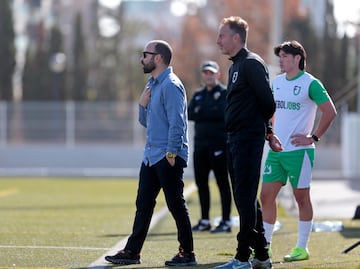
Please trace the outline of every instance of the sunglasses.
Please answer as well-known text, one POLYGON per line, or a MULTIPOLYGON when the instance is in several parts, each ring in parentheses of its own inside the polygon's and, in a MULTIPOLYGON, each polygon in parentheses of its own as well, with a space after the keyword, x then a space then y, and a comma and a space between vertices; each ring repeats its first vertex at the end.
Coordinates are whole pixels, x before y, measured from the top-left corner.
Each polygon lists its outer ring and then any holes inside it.
POLYGON ((152 52, 144 51, 143 53, 142 51, 143 57, 143 58, 147 58, 146 57, 147 54, 152 55, 157 55, 160 53, 152 52))

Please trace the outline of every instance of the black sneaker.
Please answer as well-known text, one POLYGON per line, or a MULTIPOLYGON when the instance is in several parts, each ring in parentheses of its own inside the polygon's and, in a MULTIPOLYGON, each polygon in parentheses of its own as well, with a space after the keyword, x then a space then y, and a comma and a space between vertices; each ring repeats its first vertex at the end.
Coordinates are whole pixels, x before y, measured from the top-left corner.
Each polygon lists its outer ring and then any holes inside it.
POLYGON ((174 256, 171 260, 166 261, 165 264, 167 266, 193 266, 197 265, 196 258, 195 260, 195 255, 192 251, 191 253, 186 253, 182 251, 184 250, 179 250, 178 254, 174 256))
POLYGON ((141 262, 140 258, 140 254, 134 254, 132 251, 128 250, 120 250, 118 253, 112 256, 107 256, 106 255, 105 260, 114 264, 128 265, 133 264, 140 264, 141 262))
POLYGON ((208 231, 212 228, 211 227, 210 223, 205 223, 201 220, 199 220, 198 224, 192 227, 192 231, 200 232, 204 231, 208 231))
POLYGON ((231 224, 230 226, 229 222, 225 221, 221 221, 217 227, 215 227, 212 231, 211 229, 211 233, 225 233, 223 232, 230 233, 231 231, 231 224))

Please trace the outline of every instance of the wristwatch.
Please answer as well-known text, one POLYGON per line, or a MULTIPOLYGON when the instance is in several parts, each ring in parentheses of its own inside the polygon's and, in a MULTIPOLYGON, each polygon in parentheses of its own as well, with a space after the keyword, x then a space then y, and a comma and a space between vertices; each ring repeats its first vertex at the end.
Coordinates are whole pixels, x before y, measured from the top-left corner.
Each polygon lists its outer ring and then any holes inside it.
POLYGON ((314 141, 316 142, 320 141, 320 138, 313 134, 311 136, 314 141))
POLYGON ((166 157, 171 158, 175 158, 177 155, 175 153, 167 152, 166 153, 166 157))

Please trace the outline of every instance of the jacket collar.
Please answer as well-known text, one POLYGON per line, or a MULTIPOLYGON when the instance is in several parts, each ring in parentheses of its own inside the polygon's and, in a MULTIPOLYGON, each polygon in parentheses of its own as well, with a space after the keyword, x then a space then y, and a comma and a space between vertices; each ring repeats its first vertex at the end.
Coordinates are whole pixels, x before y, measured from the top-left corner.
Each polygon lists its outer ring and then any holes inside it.
POLYGON ((249 51, 247 48, 244 47, 240 49, 238 53, 234 56, 229 58, 229 60, 230 60, 234 62, 239 59, 241 58, 245 58, 248 55, 249 51))

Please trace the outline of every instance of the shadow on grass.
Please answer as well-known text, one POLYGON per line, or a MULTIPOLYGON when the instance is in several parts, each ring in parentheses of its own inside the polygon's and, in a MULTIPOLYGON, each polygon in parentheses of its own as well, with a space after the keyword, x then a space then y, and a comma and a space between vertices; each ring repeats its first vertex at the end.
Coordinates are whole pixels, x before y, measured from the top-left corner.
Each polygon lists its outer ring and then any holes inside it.
MULTIPOLYGON (((153 241, 163 241, 162 237, 174 236, 178 235, 174 232, 170 232, 168 233, 149 233, 147 236, 147 238, 152 238, 153 241)), ((96 237, 103 238, 123 237, 122 238, 129 236, 129 234, 102 234, 104 235, 99 235, 96 237)))
POLYGON ((30 211, 49 210, 73 210, 80 209, 84 210, 88 209, 92 210, 97 209, 105 209, 114 208, 118 209, 125 206, 118 206, 120 205, 116 203, 100 204, 78 203, 76 204, 66 204, 58 205, 60 204, 49 206, 40 206, 36 205, 28 206, 17 206, 5 207, 5 206, 0 208, 1 211, 30 211))
POLYGON ((130 234, 105 234, 103 235, 99 235, 96 237, 103 238, 109 238, 118 237, 123 237, 121 238, 126 237, 130 234))
POLYGON ((343 237, 348 238, 360 238, 360 221, 358 221, 359 227, 347 227, 345 226, 343 230, 340 233, 343 237))
MULTIPOLYGON (((169 267, 169 266, 152 266, 132 265, 113 265, 109 264, 109 265, 98 266, 88 267, 72 268, 75 269, 94 269, 113 268, 117 268, 136 269, 149 269, 168 268, 179 268, 179 266, 173 266, 169 267)), ((206 269, 213 268, 224 263, 210 263, 208 264, 199 264, 196 266, 187 266, 184 268, 191 269, 206 269)), ((183 267, 184 266, 180 267, 183 268, 183 267)))
POLYGON ((345 238, 354 239, 354 242, 345 249, 341 252, 346 254, 356 248, 360 248, 360 240, 355 240, 360 238, 360 220, 355 223, 359 224, 359 227, 347 227, 345 226, 343 230, 339 233, 345 238))
POLYGON ((170 232, 168 233, 149 233, 147 237, 158 237, 171 236, 175 236, 178 234, 174 232, 170 232))

